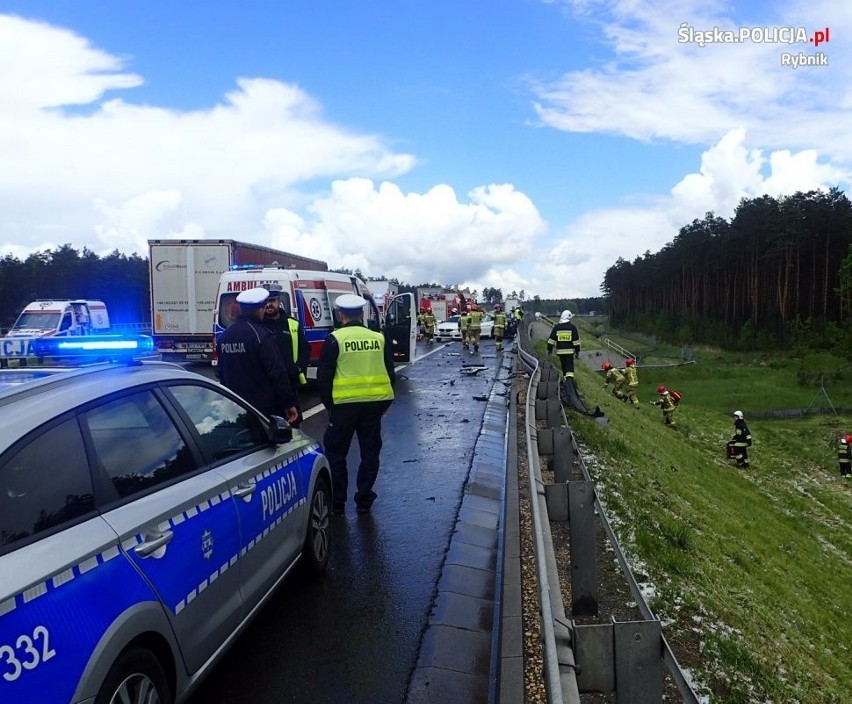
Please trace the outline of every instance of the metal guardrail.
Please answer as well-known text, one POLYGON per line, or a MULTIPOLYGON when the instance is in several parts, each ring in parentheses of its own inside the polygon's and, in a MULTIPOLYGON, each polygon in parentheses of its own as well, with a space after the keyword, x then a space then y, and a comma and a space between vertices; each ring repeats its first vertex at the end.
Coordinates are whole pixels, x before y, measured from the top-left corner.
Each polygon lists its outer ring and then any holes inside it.
MULTIPOLYGON (((531 373, 526 398, 526 439, 537 578, 542 619, 543 661, 549 704, 579 704, 580 700, 570 634, 562 600, 547 514, 547 510, 538 452, 537 430, 535 423, 535 402, 540 375, 539 361, 518 345, 519 357, 531 373), (561 671, 560 653, 565 661, 566 672, 561 671)), ((518 339, 522 334, 522 330, 518 330, 518 339)))
MULTIPOLYGON (((541 478, 536 425, 535 400, 542 373, 538 358, 528 352, 518 344, 519 358, 530 373, 526 407, 527 446, 530 481, 530 495, 536 499, 532 502, 533 523, 542 618, 545 675, 548 687, 548 704, 573 704, 580 701, 576 672, 577 664, 572 650, 569 657, 559 650, 560 642, 557 634, 560 629, 568 628, 568 637, 560 641, 563 646, 568 642, 573 649, 576 636, 576 626, 565 617, 549 524, 545 487, 541 478)), ((659 629, 659 621, 646 601, 595 491, 594 496, 594 509, 606 533, 631 593, 643 618, 659 629)), ((686 704, 699 704, 699 699, 680 666, 665 636, 660 631, 661 647, 660 657, 686 704)), ((570 432, 570 443, 585 480, 591 483, 591 478, 573 434, 570 432)), ((564 406, 560 405, 563 426, 568 427, 564 406)), ((616 702, 628 701, 616 692, 616 702)), ((518 340, 526 340, 519 329, 518 340)), ((529 324, 524 331, 529 339, 529 324)))

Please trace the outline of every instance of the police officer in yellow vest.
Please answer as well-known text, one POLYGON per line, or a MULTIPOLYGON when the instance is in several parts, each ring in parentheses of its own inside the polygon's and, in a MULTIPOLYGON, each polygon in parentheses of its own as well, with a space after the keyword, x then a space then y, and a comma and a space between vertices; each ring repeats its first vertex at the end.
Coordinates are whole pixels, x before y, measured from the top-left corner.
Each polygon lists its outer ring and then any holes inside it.
POLYGON ((381 434, 381 419, 394 399, 395 374, 391 350, 383 335, 364 327, 362 320, 366 299, 353 294, 345 294, 338 297, 335 303, 342 325, 326 338, 318 363, 317 378, 321 400, 328 412, 328 425, 323 438, 324 450, 331 468, 333 501, 331 513, 344 514, 348 494, 347 456, 353 436, 357 433, 361 459, 357 475, 354 499, 358 514, 368 514, 376 496, 373 487, 377 478, 382 441, 381 434))

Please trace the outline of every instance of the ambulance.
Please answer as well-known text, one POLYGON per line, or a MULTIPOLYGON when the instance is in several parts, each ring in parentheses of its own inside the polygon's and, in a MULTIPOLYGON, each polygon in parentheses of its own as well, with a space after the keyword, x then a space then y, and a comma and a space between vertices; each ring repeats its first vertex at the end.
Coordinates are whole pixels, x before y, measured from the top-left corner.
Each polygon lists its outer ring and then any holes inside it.
MULTIPOLYGON (((364 324, 371 329, 383 332, 391 347, 395 364, 405 364, 414 361, 417 335, 415 297, 413 293, 398 294, 385 301, 383 316, 380 312, 374 296, 365 282, 356 276, 334 272, 291 269, 275 267, 242 266, 221 274, 217 290, 213 329, 215 340, 236 320, 241 310, 235 298, 241 291, 276 284, 281 286, 281 302, 302 325, 311 348, 308 379, 316 379, 316 367, 326 336, 340 325, 334 304, 339 296, 345 294, 355 294, 367 299, 364 314, 364 324)), ((218 363, 214 354, 213 365, 218 363)))
POLYGON ((33 346, 36 339, 50 336, 63 337, 108 333, 110 329, 110 322, 106 305, 102 301, 78 299, 72 300, 45 300, 39 299, 26 305, 9 331, 0 341, 0 366, 6 366, 10 358, 21 360, 34 355, 33 346))

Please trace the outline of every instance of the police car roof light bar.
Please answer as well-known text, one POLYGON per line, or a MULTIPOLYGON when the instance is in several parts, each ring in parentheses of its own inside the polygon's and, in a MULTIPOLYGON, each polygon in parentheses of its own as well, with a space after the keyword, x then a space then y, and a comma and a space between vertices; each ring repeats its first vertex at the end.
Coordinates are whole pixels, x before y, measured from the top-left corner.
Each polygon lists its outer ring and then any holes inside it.
POLYGON ((154 345, 152 337, 143 335, 128 337, 113 335, 101 335, 99 336, 62 337, 51 337, 34 340, 34 354, 39 357, 68 358, 99 358, 108 357, 112 359, 118 359, 132 361, 140 357, 154 355, 154 345))

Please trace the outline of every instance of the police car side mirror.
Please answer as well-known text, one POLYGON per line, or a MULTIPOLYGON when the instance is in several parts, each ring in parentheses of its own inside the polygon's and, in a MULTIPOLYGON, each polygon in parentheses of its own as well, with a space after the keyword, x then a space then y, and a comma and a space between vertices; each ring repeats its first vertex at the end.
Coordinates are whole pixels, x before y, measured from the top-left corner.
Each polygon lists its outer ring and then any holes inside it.
POLYGON ((270 420, 268 431, 268 436, 271 444, 284 444, 289 443, 292 439, 292 428, 286 419, 282 417, 273 415, 270 420))

